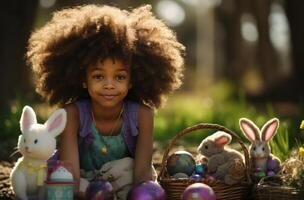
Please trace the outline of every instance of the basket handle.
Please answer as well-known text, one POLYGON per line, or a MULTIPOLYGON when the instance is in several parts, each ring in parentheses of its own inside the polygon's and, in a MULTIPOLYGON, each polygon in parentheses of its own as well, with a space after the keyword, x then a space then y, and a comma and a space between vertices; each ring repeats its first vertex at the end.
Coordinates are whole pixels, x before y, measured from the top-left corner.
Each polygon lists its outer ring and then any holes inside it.
POLYGON ((165 172, 165 168, 166 162, 168 158, 168 155, 173 146, 177 141, 179 139, 183 136, 191 132, 201 129, 215 129, 219 131, 223 131, 229 134, 239 142, 242 148, 244 154, 245 160, 246 171, 246 175, 248 183, 252 183, 250 175, 251 168, 251 164, 249 156, 249 153, 246 147, 241 139, 237 134, 225 127, 217 124, 205 123, 201 123, 187 128, 183 130, 172 139, 169 144, 164 153, 161 165, 160 174, 158 177, 159 182, 160 178, 164 177, 165 172))

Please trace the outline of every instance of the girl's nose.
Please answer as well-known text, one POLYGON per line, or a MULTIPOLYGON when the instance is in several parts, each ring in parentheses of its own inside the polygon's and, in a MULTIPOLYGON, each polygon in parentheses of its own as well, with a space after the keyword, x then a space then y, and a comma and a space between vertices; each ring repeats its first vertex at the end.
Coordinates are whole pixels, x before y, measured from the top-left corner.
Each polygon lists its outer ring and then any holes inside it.
POLYGON ((112 79, 105 79, 104 84, 103 88, 104 87, 106 89, 113 89, 115 87, 114 82, 112 79))

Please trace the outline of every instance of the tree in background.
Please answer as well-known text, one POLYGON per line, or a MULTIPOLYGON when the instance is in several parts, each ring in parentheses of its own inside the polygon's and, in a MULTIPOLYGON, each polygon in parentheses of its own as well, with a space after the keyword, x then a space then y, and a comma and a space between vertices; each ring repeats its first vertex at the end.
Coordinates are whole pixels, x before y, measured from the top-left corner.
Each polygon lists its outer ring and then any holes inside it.
POLYGON ((0 113, 8 109, 10 100, 16 98, 16 94, 25 94, 31 91, 32 87, 29 74, 30 70, 26 65, 24 57, 26 50, 26 46, 33 24, 38 4, 38 0, 25 1, 13 0, 3 2, 3 3, 0 9, 0 23, 1 27, 0 42, 0 89, 1 93, 0 102, 0 113))
POLYGON ((216 17, 225 33, 225 38, 223 42, 224 48, 224 58, 223 75, 228 77, 236 82, 239 86, 249 79, 241 80, 248 69, 253 68, 259 73, 263 84, 260 90, 251 94, 252 99, 259 100, 284 100, 303 101, 304 97, 304 91, 302 87, 304 84, 304 45, 304 22, 304 1, 298 0, 287 0, 283 1, 279 0, 228 0, 222 2, 220 6, 216 9, 216 17), (280 75, 279 65, 286 65, 286 63, 279 63, 280 55, 275 49, 270 38, 270 26, 269 21, 271 13, 271 6, 275 3, 282 6, 285 10, 285 14, 287 17, 290 34, 291 54, 291 62, 290 73, 286 76, 280 75), (257 30, 258 36, 256 43, 251 44, 243 40, 241 32, 244 16, 249 16, 250 20, 255 24, 257 30))

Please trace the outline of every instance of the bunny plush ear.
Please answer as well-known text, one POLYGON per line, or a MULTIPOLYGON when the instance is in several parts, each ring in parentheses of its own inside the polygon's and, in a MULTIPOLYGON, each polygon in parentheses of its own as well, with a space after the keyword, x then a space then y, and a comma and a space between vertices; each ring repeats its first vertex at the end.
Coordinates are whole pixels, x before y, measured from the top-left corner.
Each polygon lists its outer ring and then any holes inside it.
POLYGON ((214 136, 214 140, 215 144, 219 147, 223 147, 225 145, 230 143, 232 139, 230 135, 224 132, 220 131, 216 132, 213 136, 214 136))
POLYGON ((32 125, 37 123, 36 115, 33 109, 29 106, 25 106, 23 109, 20 121, 20 125, 22 133, 25 131, 27 131, 30 127, 32 125))
POLYGON ((276 133, 279 126, 279 120, 276 118, 272 118, 274 119, 269 120, 263 127, 261 131, 262 135, 262 140, 264 141, 268 141, 272 139, 272 138, 276 133))
POLYGON ((248 140, 252 142, 256 140, 260 140, 260 136, 259 132, 260 132, 259 128, 250 120, 246 118, 241 118, 239 121, 240 128, 241 130, 244 134, 248 140))
POLYGON ((65 110, 63 109, 59 109, 55 111, 45 123, 46 128, 48 133, 54 136, 55 137, 59 135, 64 129, 66 124, 67 119, 67 115, 65 110))

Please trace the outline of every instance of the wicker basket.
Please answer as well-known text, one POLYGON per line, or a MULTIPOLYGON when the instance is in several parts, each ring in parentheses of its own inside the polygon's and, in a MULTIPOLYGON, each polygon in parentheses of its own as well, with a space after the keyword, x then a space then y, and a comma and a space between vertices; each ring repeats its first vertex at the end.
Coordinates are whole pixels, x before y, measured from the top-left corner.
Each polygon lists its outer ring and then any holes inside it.
POLYGON ((173 138, 169 145, 164 153, 158 178, 158 180, 161 185, 165 190, 167 195, 167 199, 172 200, 179 200, 184 190, 191 184, 200 182, 209 185, 214 191, 216 195, 216 199, 219 200, 223 199, 236 200, 245 199, 249 194, 251 190, 252 182, 250 176, 250 171, 251 165, 248 151, 246 147, 240 138, 240 137, 230 130, 220 125, 214 124, 205 123, 201 123, 194 126, 186 128, 173 138), (200 179, 174 179, 169 176, 166 170, 166 164, 169 152, 178 139, 185 135, 199 129, 214 129, 219 131, 223 131, 229 134, 239 142, 242 148, 245 157, 246 175, 246 179, 244 182, 237 184, 231 186, 226 184, 222 181, 218 180, 200 179))
POLYGON ((279 181, 268 180, 274 178, 270 177, 266 177, 261 179, 259 183, 255 186, 254 191, 255 189, 255 199, 258 200, 304 200, 304 190, 300 190, 290 187, 280 185, 283 183, 277 184, 275 184, 279 181))

